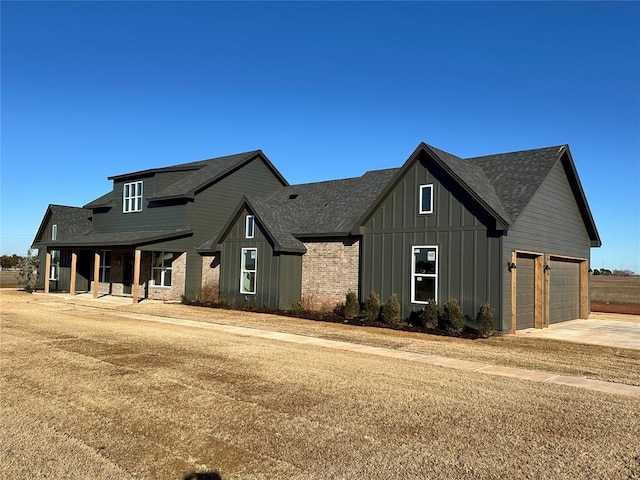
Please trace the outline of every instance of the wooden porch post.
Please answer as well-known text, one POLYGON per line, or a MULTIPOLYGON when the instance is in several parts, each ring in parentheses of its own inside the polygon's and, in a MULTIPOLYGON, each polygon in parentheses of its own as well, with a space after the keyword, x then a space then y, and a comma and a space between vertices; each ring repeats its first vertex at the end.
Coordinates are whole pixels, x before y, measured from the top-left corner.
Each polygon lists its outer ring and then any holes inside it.
POLYGON ((49 278, 50 280, 51 258, 51 254, 49 250, 47 249, 46 253, 44 277, 44 291, 45 293, 49 293, 50 289, 50 283, 49 278))
POLYGON ((74 250, 73 252, 72 250, 71 269, 70 291, 70 295, 75 295, 75 287, 77 272, 76 273, 77 267, 77 252, 74 250))
POLYGON ((140 272, 141 254, 140 250, 136 249, 134 257, 134 270, 133 289, 132 294, 133 292, 133 303, 136 304, 139 302, 139 290, 140 272))
POLYGON ((100 274, 99 276, 100 264, 100 251, 96 250, 94 254, 94 267, 93 290, 93 298, 97 298, 99 293, 99 282, 100 274))

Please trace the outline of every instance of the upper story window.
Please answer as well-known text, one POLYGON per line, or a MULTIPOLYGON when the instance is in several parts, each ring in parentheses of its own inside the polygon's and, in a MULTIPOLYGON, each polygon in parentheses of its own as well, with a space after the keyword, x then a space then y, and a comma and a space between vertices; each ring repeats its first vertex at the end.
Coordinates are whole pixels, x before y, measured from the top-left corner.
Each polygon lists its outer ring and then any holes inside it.
POLYGON ((57 224, 53 224, 52 226, 51 233, 51 240, 53 241, 57 240, 57 224))
POLYGON ((254 238, 255 220, 253 215, 247 215, 245 219, 245 237, 248 239, 254 238))
POLYGON ((433 184, 427 185, 421 185, 419 191, 419 214, 426 214, 433 213, 433 184))
POLYGON ((123 213, 136 212, 141 211, 142 209, 143 181, 138 181, 134 182, 125 183, 123 187, 123 213))

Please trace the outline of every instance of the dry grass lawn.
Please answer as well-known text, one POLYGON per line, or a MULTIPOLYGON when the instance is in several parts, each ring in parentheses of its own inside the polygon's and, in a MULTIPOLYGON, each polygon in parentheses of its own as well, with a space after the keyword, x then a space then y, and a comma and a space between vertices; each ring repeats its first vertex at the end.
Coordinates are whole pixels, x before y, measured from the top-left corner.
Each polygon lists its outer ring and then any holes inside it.
MULTIPOLYGON (((111 310, 88 307, 78 302, 60 302, 49 296, 1 291, 2 320, 0 331, 0 387, 1 395, 0 478, 184 479, 189 472, 219 472, 222 479, 424 479, 547 479, 640 478, 640 400, 579 389, 462 372, 410 362, 182 327, 123 318, 111 310)), ((468 348, 467 359, 522 357, 532 358, 537 347, 542 370, 562 356, 560 347, 541 340, 513 338, 476 342, 368 330, 290 319, 145 303, 117 309, 148 313, 161 308, 161 314, 274 329, 312 334, 320 329, 328 336, 399 348, 460 355, 468 348)), ((638 358, 631 352, 562 344, 569 348, 559 369, 603 370, 608 367, 629 383, 637 382, 638 358), (623 376, 624 368, 637 371, 623 376)))

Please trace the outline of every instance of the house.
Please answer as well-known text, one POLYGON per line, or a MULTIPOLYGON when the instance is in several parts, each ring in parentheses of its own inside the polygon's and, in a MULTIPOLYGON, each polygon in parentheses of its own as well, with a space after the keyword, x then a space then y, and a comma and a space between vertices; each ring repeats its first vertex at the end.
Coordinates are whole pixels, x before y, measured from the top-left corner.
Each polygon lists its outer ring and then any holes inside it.
POLYGON ((265 155, 260 150, 167 167, 144 170, 111 177, 113 187, 110 191, 80 208, 55 205, 48 206, 32 245, 39 249, 40 265, 37 282, 44 286, 44 291, 92 291, 95 297, 100 294, 131 295, 135 303, 141 298, 176 300, 183 295, 194 296, 203 291, 217 292, 219 263, 215 254, 203 255, 195 251, 197 247, 223 225, 244 194, 263 196, 289 185, 265 155))
POLYGON ((374 291, 383 299, 397 293, 404 318, 433 300, 440 304, 457 297, 467 315, 473 318, 483 302, 491 304, 496 312, 496 330, 508 332, 588 316, 589 309, 589 270, 590 248, 602 245, 568 146, 567 145, 467 159, 462 159, 422 142, 400 168, 367 172, 362 177, 283 187, 265 195, 245 195, 222 228, 197 247, 202 255, 219 255, 221 266, 219 276, 220 295, 239 304, 267 305, 273 308, 287 308, 300 299, 313 308, 330 308, 351 290, 362 300, 374 291))

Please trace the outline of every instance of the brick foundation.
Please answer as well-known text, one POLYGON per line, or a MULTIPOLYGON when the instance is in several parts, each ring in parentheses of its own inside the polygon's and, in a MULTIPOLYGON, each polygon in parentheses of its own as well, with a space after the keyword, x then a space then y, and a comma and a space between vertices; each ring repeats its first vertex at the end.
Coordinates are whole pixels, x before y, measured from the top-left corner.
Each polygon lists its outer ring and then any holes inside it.
POLYGON ((358 292, 359 269, 359 241, 355 239, 334 239, 326 241, 304 242, 308 252, 302 257, 302 299, 306 308, 315 310, 332 309, 339 303, 344 303, 346 295, 348 291, 358 292))

